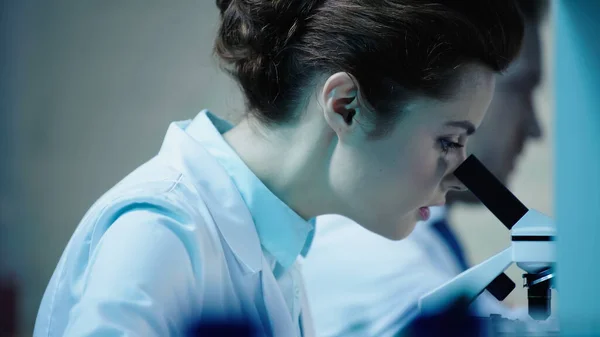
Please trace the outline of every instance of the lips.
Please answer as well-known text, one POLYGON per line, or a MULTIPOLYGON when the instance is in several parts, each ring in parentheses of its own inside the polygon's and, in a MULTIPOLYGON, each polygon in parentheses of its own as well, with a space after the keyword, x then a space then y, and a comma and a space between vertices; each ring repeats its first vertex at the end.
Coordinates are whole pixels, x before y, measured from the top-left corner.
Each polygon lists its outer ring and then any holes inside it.
POLYGON ((420 218, 422 221, 426 221, 430 218, 431 214, 429 207, 422 207, 420 208, 419 209, 419 214, 420 218))
POLYGON ((424 206, 419 208, 418 210, 419 218, 423 221, 427 221, 431 216, 431 212, 430 208, 433 207, 441 207, 445 205, 445 201, 443 201, 428 206, 424 206))

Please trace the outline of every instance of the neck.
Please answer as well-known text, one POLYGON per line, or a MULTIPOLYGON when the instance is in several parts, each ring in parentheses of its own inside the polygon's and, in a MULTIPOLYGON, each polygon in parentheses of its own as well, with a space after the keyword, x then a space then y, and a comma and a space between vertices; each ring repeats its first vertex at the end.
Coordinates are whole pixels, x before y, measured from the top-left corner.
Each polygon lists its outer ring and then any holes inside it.
POLYGON ((309 219, 318 215, 335 212, 331 200, 327 176, 327 168, 332 149, 337 138, 333 132, 317 132, 319 126, 317 121, 313 122, 304 120, 292 127, 280 126, 273 128, 266 128, 249 115, 223 136, 225 139, 255 175, 280 199, 304 219, 309 219))

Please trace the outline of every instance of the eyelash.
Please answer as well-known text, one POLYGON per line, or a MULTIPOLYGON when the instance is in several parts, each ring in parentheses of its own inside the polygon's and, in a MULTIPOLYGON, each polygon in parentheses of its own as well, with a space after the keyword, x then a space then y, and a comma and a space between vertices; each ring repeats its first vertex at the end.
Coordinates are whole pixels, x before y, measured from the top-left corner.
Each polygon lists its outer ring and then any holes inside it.
POLYGON ((459 143, 455 142, 454 142, 448 139, 442 138, 443 139, 439 139, 439 142, 443 153, 446 154, 451 150, 461 149, 465 146, 459 143))

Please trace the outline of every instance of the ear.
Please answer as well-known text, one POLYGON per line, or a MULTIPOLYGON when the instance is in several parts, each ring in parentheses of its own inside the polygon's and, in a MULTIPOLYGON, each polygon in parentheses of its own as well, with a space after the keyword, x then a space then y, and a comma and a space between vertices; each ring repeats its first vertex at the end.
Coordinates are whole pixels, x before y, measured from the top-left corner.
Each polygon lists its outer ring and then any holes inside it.
POLYGON ((329 77, 324 85, 322 93, 322 102, 324 102, 324 115, 325 119, 331 128, 337 133, 339 137, 353 129, 356 125, 355 120, 356 116, 359 112, 359 89, 356 81, 348 73, 340 72, 329 77))

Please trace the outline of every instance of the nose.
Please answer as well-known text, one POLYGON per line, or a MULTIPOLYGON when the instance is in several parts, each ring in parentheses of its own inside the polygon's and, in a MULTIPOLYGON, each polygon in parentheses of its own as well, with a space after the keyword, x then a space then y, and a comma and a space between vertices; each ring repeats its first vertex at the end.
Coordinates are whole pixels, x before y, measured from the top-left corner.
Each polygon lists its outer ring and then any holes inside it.
POLYGON ((539 139, 543 136, 543 132, 537 115, 536 110, 532 101, 530 101, 528 109, 529 110, 526 114, 526 133, 529 138, 539 139))
POLYGON ((449 179, 447 187, 448 191, 457 191, 461 192, 467 190, 466 186, 461 182, 458 179, 454 174, 454 173, 449 174, 449 179))

